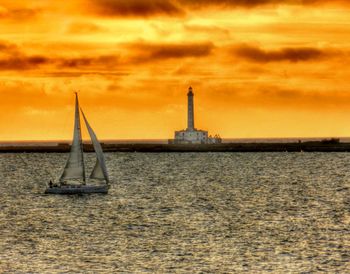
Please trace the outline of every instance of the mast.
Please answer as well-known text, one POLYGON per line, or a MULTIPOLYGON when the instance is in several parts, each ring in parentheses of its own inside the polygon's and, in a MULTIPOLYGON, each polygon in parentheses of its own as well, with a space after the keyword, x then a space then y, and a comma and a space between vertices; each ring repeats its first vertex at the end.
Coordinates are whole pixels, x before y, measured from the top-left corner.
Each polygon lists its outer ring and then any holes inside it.
POLYGON ((86 184, 86 180, 85 167, 84 161, 83 144, 81 130, 80 115, 79 108, 80 110, 78 98, 78 94, 79 93, 75 92, 76 100, 75 112, 75 116, 77 121, 77 126, 79 134, 79 139, 81 155, 82 162, 83 176, 83 184, 86 184))

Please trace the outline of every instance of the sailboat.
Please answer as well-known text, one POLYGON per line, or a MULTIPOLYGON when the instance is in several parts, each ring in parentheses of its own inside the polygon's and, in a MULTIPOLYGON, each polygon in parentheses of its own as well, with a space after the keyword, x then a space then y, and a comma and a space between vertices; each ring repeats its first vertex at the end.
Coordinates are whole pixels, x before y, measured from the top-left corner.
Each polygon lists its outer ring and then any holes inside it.
POLYGON ((58 183, 53 183, 50 181, 49 185, 44 194, 81 194, 100 193, 107 194, 109 187, 109 179, 104 156, 101 145, 99 142, 95 133, 88 122, 83 112, 80 108, 77 93, 75 93, 75 118, 73 139, 69 156, 61 176, 58 183), (89 133, 96 156, 96 162, 89 178, 93 181, 100 181, 100 183, 91 184, 87 184, 84 161, 83 148, 80 120, 80 110, 81 112, 86 126, 89 133))

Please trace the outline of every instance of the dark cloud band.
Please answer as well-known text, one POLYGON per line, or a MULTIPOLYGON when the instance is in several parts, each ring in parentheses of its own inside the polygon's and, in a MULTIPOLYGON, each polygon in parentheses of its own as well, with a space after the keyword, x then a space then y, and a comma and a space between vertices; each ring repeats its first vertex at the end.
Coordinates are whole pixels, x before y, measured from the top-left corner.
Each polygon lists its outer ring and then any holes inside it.
POLYGON ((132 17, 139 17, 137 16, 146 17, 158 15, 177 16, 183 14, 183 10, 176 5, 175 1, 165 0, 101 0, 87 0, 91 11, 103 16, 132 17))
POLYGON ((175 58, 198 57, 204 57, 210 55, 214 48, 214 44, 207 42, 209 43, 201 43, 179 44, 135 44, 128 46, 134 50, 138 53, 135 60, 138 60, 144 62, 154 61, 175 58))
POLYGON ((298 62, 318 60, 325 57, 329 55, 328 53, 319 49, 315 48, 310 48, 306 47, 302 48, 284 48, 277 50, 264 50, 260 48, 247 45, 242 45, 233 48, 232 53, 236 56, 250 61, 259 63, 278 62, 285 61, 294 62, 298 62))
POLYGON ((39 69, 43 66, 49 66, 54 71, 58 69, 65 69, 78 70, 93 69, 97 70, 120 68, 118 67, 145 63, 163 61, 169 59, 175 59, 188 58, 192 57, 197 58, 209 56, 214 48, 214 44, 208 42, 200 43, 178 44, 160 44, 136 43, 119 45, 119 47, 124 49, 127 54, 122 57, 118 55, 85 56, 72 58, 60 57, 56 57, 41 55, 29 56, 17 49, 15 45, 4 42, 0 42, 0 47, 5 55, 0 58, 0 70, 24 70, 39 69))
POLYGON ((331 4, 346 4, 350 2, 346 0, 268 0, 86 0, 90 11, 91 12, 101 16, 118 17, 139 17, 164 16, 181 16, 190 13, 192 8, 204 8, 208 7, 231 8, 255 8, 267 5, 308 5, 331 4))

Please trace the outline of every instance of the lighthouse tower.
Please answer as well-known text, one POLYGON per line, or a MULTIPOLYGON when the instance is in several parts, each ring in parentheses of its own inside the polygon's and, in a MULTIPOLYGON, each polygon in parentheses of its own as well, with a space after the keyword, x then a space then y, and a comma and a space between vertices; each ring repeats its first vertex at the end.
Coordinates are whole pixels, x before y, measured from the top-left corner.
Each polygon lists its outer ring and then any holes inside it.
POLYGON ((194 126, 194 95, 192 90, 192 86, 191 88, 190 86, 187 94, 188 98, 188 122, 187 131, 193 131, 195 129, 194 126))

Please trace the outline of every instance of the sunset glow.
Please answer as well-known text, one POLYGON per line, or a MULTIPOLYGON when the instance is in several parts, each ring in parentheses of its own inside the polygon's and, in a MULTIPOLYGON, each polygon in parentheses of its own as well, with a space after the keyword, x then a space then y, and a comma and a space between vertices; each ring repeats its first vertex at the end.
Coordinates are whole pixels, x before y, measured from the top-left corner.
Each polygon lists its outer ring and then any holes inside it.
POLYGON ((70 139, 73 125, 74 91, 78 91, 81 105, 100 139, 149 139, 172 138, 175 130, 186 128, 186 94, 190 84, 194 89, 196 126, 227 138, 350 136, 350 20, 350 1, 306 0, 302 1, 246 0, 231 1, 139 0, 110 0, 34 1, 0 0, 0 140, 47 140, 70 139))

